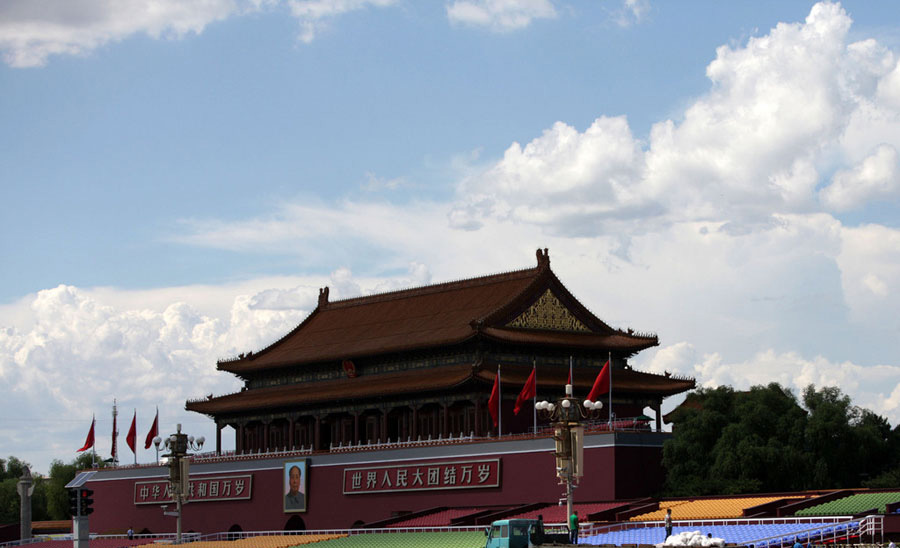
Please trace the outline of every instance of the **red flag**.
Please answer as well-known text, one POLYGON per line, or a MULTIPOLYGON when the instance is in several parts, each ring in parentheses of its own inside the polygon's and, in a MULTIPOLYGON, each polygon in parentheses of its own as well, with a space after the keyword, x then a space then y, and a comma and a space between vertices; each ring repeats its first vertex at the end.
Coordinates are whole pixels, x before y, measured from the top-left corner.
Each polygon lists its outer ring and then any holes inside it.
POLYGON ((536 388, 535 369, 533 369, 532 373, 531 373, 517 398, 514 408, 514 414, 518 414, 522 405, 527 399, 534 398, 536 394, 536 388))
POLYGON ((155 437, 158 436, 158 410, 157 408, 156 416, 152 424, 151 428, 146 437, 145 442, 145 449, 149 449, 155 437))
POLYGON ((126 437, 126 442, 133 453, 136 453, 136 409, 134 415, 130 428, 126 437))
POLYGON ((604 365, 597 377, 589 394, 586 400, 596 401, 600 396, 609 392, 610 390, 610 378, 609 369, 610 363, 608 360, 604 365))
POLYGON ((498 373, 495 379, 490 397, 488 401, 488 405, 489 411, 493 419, 494 425, 497 426, 499 421, 498 422, 500 403, 500 374, 498 368, 498 373))
POLYGON ((95 420, 96 419, 92 418, 92 423, 84 445, 84 446, 76 452, 81 452, 86 450, 94 446, 95 441, 94 428, 95 424, 95 420))

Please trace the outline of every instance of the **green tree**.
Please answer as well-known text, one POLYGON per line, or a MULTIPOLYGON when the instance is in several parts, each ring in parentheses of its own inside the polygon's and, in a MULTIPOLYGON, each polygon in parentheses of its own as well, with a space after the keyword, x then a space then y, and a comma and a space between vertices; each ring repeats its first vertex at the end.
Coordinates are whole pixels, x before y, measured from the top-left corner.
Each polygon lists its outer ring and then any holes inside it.
POLYGON ((889 484, 900 476, 900 429, 891 430, 887 420, 870 411, 856 407, 838 388, 808 386, 802 393, 802 406, 790 390, 773 383, 766 386, 756 386, 745 392, 736 392, 731 388, 702 389, 692 394, 676 415, 673 436, 663 447, 663 462, 667 472, 665 494, 672 496, 786 491, 819 488, 857 487, 868 481, 872 486, 889 484))
POLYGON ((14 479, 18 480, 22 475, 26 466, 30 466, 29 464, 22 461, 14 456, 10 456, 7 460, 0 459, 0 479, 14 479))
POLYGON ((17 484, 24 471, 25 467, 30 465, 13 456, 11 456, 4 461, 0 458, 0 524, 10 524, 19 522, 20 513, 20 502, 17 488, 17 484))
POLYGON ((793 393, 774 382, 765 387, 755 386, 748 392, 735 394, 734 412, 729 423, 724 429, 712 452, 715 460, 708 475, 723 487, 721 493, 730 494, 773 491, 786 489, 797 490, 805 488, 807 481, 803 474, 798 472, 807 468, 807 459, 802 448, 806 414, 800 407, 793 393))
POLYGON ((75 476, 79 470, 91 468, 92 456, 86 453, 82 453, 67 465, 59 460, 53 460, 50 469, 49 479, 46 483, 47 512, 51 520, 62 520, 71 518, 68 502, 68 491, 65 487, 75 476))
POLYGON ((669 496, 677 496, 709 494, 721 492, 722 486, 708 475, 715 460, 713 450, 723 431, 730 422, 733 415, 734 392, 731 387, 724 386, 713 389, 700 388, 694 395, 694 399, 698 402, 699 408, 682 408, 674 436, 663 445, 663 464, 667 472, 665 491, 669 496))
POLYGON ((807 431, 807 449, 813 457, 813 488, 835 488, 858 487, 866 480, 880 475, 888 469, 892 462, 891 450, 892 434, 887 420, 868 410, 853 406, 850 398, 835 387, 824 387, 818 390, 810 384, 803 392, 803 401, 809 412, 807 431))
POLYGON ((873 477, 863 482, 864 487, 877 488, 896 488, 900 483, 900 425, 898 425, 888 434, 887 449, 887 464, 882 471, 873 477))
MULTIPOLYGON (((71 481, 79 470, 91 468, 92 455, 88 454, 81 454, 67 465, 58 460, 52 461, 49 478, 34 473, 34 490, 32 496, 32 517, 33 521, 54 520, 65 520, 71 518, 68 506, 68 494, 65 485, 71 481)), ((20 500, 17 489, 19 479, 28 464, 12 456, 6 460, 0 459, 0 524, 18 523, 20 515, 20 500)))

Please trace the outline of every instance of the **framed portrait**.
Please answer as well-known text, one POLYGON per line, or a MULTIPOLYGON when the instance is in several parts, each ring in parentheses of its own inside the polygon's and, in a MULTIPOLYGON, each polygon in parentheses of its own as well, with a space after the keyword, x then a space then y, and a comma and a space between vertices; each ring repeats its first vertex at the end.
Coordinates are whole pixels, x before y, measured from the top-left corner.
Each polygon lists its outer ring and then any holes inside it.
POLYGON ((283 470, 283 487, 284 513, 305 512, 307 508, 307 458, 285 462, 283 470))

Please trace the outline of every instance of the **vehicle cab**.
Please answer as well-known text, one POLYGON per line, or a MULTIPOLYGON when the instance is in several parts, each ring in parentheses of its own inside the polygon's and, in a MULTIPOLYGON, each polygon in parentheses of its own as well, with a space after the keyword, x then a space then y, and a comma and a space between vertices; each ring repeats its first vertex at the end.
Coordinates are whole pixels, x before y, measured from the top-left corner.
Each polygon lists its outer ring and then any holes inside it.
POLYGON ((527 548, 540 545, 544 542, 543 524, 539 520, 519 519, 493 521, 491 528, 486 529, 487 542, 484 548, 527 548))

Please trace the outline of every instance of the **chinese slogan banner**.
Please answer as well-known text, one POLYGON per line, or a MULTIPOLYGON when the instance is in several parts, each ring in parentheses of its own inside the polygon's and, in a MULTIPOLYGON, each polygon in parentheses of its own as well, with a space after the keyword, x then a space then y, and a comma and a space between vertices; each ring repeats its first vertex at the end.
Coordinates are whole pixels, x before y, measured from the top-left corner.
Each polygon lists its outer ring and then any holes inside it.
MULTIPOLYGON (((251 499, 252 475, 241 475, 239 476, 230 476, 212 477, 200 479, 191 479, 189 483, 189 490, 187 499, 192 502, 232 500, 251 499)), ((136 482, 134 486, 134 501, 135 505, 146 504, 158 504, 174 502, 167 480, 136 482)))
POLYGON ((344 469, 343 486, 343 494, 361 494, 393 492, 499 487, 500 483, 500 459, 460 461, 433 463, 394 465, 344 469))

